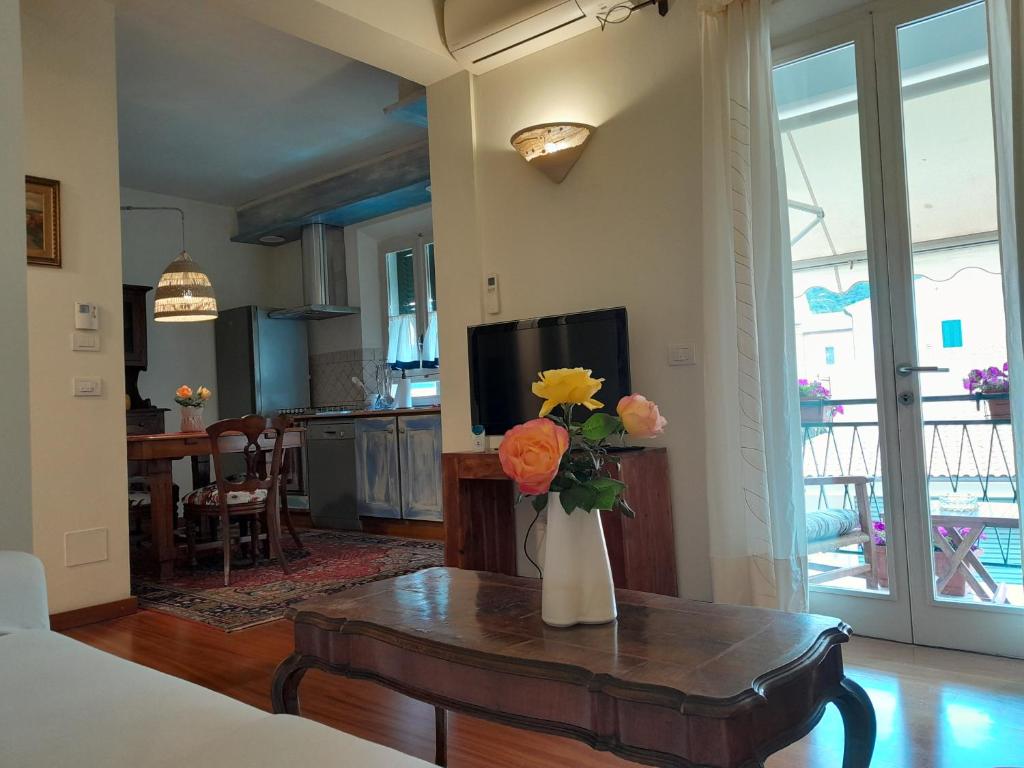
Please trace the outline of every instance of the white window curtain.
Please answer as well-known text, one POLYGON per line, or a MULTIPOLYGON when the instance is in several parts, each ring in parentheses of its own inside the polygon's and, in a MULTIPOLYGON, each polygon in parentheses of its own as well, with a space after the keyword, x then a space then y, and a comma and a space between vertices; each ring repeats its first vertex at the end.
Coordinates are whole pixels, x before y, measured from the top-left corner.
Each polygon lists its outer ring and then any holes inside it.
MULTIPOLYGON (((1020 0, 987 0, 995 138, 999 227, 1007 333, 1008 359, 1012 380, 1018 381, 1010 390, 1012 424, 1014 428, 1016 467, 1024 467, 1024 387, 1019 383, 1024 375, 1024 278, 1021 261, 1024 256, 1024 3, 1020 0)), ((1019 501, 1024 517, 1024 499, 1019 501)))
POLYGON ((389 317, 387 362, 390 366, 407 369, 420 367, 416 327, 416 318, 414 314, 409 313, 389 317))
POLYGON ((799 611, 807 608, 806 537, 793 324, 793 306, 786 198, 772 86, 767 0, 700 0, 703 120, 703 268, 705 349, 706 451, 713 600, 799 611))
POLYGON ((428 312, 427 328, 424 336, 423 349, 423 361, 424 367, 436 367, 439 362, 438 339, 438 321, 436 312, 428 312))

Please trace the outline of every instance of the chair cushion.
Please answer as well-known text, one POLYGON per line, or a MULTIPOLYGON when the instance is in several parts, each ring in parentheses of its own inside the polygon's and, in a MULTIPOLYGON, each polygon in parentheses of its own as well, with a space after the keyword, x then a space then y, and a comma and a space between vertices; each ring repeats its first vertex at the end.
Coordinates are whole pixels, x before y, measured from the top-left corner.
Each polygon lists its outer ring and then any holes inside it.
POLYGON ((807 512, 806 518, 807 542, 818 542, 838 538, 846 535, 859 528, 859 517, 856 511, 847 509, 826 508, 807 512))
MULTIPOLYGON (((214 483, 195 490, 187 494, 183 500, 184 504, 194 506, 219 506, 219 493, 217 485, 214 483)), ((257 489, 253 491, 229 491, 227 495, 227 505, 235 505, 255 503, 266 501, 267 496, 267 489, 257 489)))
POLYGON ((129 508, 132 509, 145 506, 150 506, 151 500, 147 478, 140 476, 134 476, 129 478, 128 487, 129 495, 129 508))
POLYGON ((151 505, 151 498, 149 492, 135 491, 129 491, 128 497, 129 501, 129 508, 135 508, 151 505))

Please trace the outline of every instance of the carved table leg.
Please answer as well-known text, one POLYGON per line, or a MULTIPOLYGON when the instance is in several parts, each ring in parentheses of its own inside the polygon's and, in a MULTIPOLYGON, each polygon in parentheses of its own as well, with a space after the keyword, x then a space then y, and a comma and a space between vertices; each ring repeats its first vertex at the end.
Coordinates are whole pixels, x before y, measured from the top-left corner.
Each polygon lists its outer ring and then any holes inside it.
POLYGON ((298 687, 306 671, 311 665, 306 657, 296 652, 284 660, 278 667, 273 678, 271 695, 273 713, 296 715, 300 714, 298 687))
POLYGON ((843 768, 869 768, 876 738, 876 722, 874 709, 865 691, 856 683, 848 678, 844 678, 840 685, 841 693, 834 701, 843 718, 845 734, 843 768))
POLYGON ((447 710, 441 707, 435 707, 435 764, 439 766, 447 766, 447 710))

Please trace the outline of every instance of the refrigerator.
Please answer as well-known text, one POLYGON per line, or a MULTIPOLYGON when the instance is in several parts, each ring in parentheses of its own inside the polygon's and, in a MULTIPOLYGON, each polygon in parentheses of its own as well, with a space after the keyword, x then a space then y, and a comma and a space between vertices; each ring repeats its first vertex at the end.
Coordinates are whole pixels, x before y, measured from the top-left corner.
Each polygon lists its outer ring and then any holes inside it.
POLYGON ((267 310, 252 306, 221 311, 215 322, 215 329, 218 413, 220 418, 233 418, 255 413, 267 416, 275 415, 279 410, 305 408, 310 405, 310 390, 307 327, 305 320, 274 319, 269 317, 267 310))

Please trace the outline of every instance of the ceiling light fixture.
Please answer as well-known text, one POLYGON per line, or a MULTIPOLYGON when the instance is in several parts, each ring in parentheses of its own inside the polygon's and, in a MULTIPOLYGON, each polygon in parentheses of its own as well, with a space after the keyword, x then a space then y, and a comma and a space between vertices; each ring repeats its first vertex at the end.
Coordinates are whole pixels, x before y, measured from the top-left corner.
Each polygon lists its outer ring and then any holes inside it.
POLYGON ((596 129, 594 126, 580 123, 548 123, 531 126, 523 129, 512 136, 511 143, 516 150, 529 164, 542 172, 555 183, 561 183, 576 163, 596 129))
POLYGON ((122 206, 121 210, 126 212, 139 211, 175 211, 180 215, 182 249, 178 256, 165 268, 156 287, 154 306, 154 320, 160 322, 192 322, 214 320, 218 315, 217 303, 210 279, 198 264, 193 261, 185 249, 185 217, 183 209, 174 207, 152 206, 122 206))

